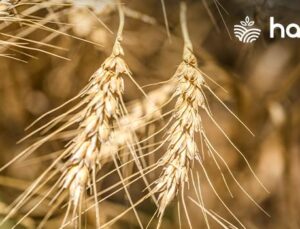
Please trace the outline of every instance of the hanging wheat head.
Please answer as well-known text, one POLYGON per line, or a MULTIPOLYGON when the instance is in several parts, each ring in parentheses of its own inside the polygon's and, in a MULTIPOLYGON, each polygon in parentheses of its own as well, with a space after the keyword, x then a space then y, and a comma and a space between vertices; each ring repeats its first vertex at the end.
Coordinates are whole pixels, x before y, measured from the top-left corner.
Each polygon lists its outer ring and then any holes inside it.
MULTIPOLYGON (((232 178, 243 192, 263 211, 264 211, 245 190, 236 179, 230 170, 226 162, 223 158, 213 146, 206 134, 200 113, 202 111, 207 114, 214 124, 221 132, 235 149, 242 155, 256 179, 261 183, 249 165, 244 156, 232 142, 223 130, 215 120, 210 110, 204 90, 208 90, 221 104, 249 130, 225 104, 215 95, 206 82, 204 76, 206 76, 198 67, 196 58, 193 52, 193 47, 188 34, 186 15, 186 5, 183 1, 181 4, 180 17, 181 27, 184 40, 183 59, 172 78, 177 85, 173 98, 176 98, 176 102, 172 117, 170 121, 171 126, 167 134, 168 146, 166 152, 159 161, 158 163, 162 168, 161 176, 156 180, 153 192, 158 193, 159 206, 157 211, 159 218, 158 227, 160 227, 164 213, 167 207, 177 195, 180 200, 190 228, 192 227, 185 201, 186 197, 185 194, 186 186, 193 186, 198 201, 188 198, 197 203, 201 210, 207 225, 209 228, 208 215, 221 226, 224 228, 236 227, 228 221, 224 224, 222 217, 216 216, 205 208, 200 185, 199 172, 192 169, 196 162, 203 171, 204 175, 213 191, 225 208, 240 225, 244 227, 240 220, 230 210, 220 197, 215 189, 203 164, 203 155, 207 152, 213 160, 218 169, 229 192, 231 194, 224 175, 220 168, 219 161, 224 164, 232 178), (198 134, 201 140, 201 153, 199 150, 195 139, 198 134), (192 173, 197 173, 197 183, 192 173)), ((180 209, 180 203, 177 208, 180 209)), ((211 78, 208 78, 215 83, 211 78)))
POLYGON ((69 160, 69 169, 66 175, 65 175, 63 187, 69 189, 70 198, 75 209, 77 209, 82 199, 87 187, 87 185, 91 180, 92 171, 95 175, 97 167, 97 158, 101 158, 101 146, 104 144, 110 144, 109 142, 114 132, 113 126, 121 115, 121 108, 122 95, 124 91, 124 82, 121 74, 129 74, 129 70, 128 67, 122 58, 123 50, 120 43, 121 39, 122 38, 118 37, 114 46, 112 55, 104 61, 102 65, 92 77, 86 92, 86 95, 89 99, 79 127, 79 134, 72 142, 70 149, 71 156, 69 160))
MULTIPOLYGON (((62 159, 66 158, 62 169, 63 173, 52 187, 36 205, 14 226, 16 226, 58 188, 57 194, 52 199, 51 203, 59 202, 64 190, 68 190, 68 203, 66 213, 62 225, 64 227, 72 222, 75 223, 75 227, 80 227, 81 223, 81 216, 84 212, 82 206, 86 198, 85 196, 87 189, 91 189, 94 195, 94 204, 96 216, 97 227, 100 227, 100 212, 98 204, 98 196, 96 174, 101 167, 101 162, 106 162, 109 156, 111 161, 116 159, 114 154, 118 153, 118 145, 116 145, 117 136, 120 132, 120 128, 119 124, 121 119, 127 112, 122 98, 124 91, 124 76, 131 77, 130 71, 127 65, 123 59, 124 52, 121 45, 124 22, 124 13, 121 4, 118 4, 120 19, 120 23, 112 53, 103 63, 99 69, 92 76, 88 84, 79 94, 65 104, 80 99, 78 104, 35 131, 28 135, 25 139, 40 131, 50 130, 60 122, 61 126, 32 145, 3 167, 0 169, 2 170, 17 160, 22 157, 27 157, 41 146, 66 130, 74 124, 78 124, 78 128, 72 132, 74 136, 68 143, 66 148, 62 150, 60 155, 42 175, 11 205, 11 211, 6 217, 3 222, 13 215, 15 211, 21 208, 37 192, 58 173, 58 171, 50 172, 62 159), (73 211, 71 221, 67 221, 71 211, 73 211)), ((121 181, 120 183, 126 191, 127 197, 132 204, 131 199, 121 173, 119 173, 121 181)), ((128 137, 125 137, 124 144, 130 144, 131 137, 131 133, 127 133, 128 137)), ((116 165, 118 172, 120 167, 116 165)), ((38 121, 46 115, 37 120, 38 121)), ((128 150, 132 152, 135 150, 128 150)))
MULTIPOLYGON (((195 141, 195 134, 199 133, 202 128, 202 120, 199 112, 199 108, 206 108, 205 100, 202 90, 203 83, 205 83, 203 77, 197 68, 197 61, 192 51, 192 46, 189 39, 185 39, 185 42, 183 54, 183 62, 179 65, 172 79, 177 83, 176 91, 172 97, 177 98, 172 118, 173 122, 167 134, 169 143, 166 153, 160 160, 160 165, 163 166, 163 171, 160 178, 156 181, 156 185, 154 191, 159 193, 159 215, 162 216, 166 208, 178 193, 179 192, 184 193, 185 184, 189 182, 189 173, 195 161, 201 161, 201 159, 197 145, 195 141)), ((186 37, 186 25, 183 24, 182 28, 184 36, 186 37)))

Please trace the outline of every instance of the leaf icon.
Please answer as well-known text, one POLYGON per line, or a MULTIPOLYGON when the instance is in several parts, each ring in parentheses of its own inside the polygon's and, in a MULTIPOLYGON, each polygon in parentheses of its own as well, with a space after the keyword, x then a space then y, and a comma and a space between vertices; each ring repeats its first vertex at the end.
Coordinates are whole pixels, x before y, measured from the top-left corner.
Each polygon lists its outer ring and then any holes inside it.
POLYGON ((250 22, 250 18, 247 16, 245 20, 246 23, 248 24, 250 22))
POLYGON ((253 26, 254 25, 254 21, 250 21, 248 24, 248 26, 253 26))
POLYGON ((245 19, 246 24, 249 24, 250 20, 250 19, 248 15, 245 19))
POLYGON ((240 21, 240 24, 244 26, 247 26, 246 22, 242 21, 240 21))

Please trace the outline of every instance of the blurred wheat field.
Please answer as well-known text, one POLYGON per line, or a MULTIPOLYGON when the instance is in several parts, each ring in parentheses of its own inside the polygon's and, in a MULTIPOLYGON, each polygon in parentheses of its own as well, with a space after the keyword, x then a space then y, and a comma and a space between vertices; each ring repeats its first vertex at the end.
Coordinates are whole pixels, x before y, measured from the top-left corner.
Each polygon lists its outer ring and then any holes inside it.
POLYGON ((144 1, 82 0, 0 0, 0 212, 0 228, 224 228, 300 228, 299 211, 300 205, 299 134, 299 73, 299 39, 269 39, 268 17, 273 16, 283 24, 300 23, 298 1, 245 1, 191 0, 187 2, 150 0, 144 1), (262 31, 260 39, 250 44, 243 44, 234 37, 233 27, 248 15, 262 31))

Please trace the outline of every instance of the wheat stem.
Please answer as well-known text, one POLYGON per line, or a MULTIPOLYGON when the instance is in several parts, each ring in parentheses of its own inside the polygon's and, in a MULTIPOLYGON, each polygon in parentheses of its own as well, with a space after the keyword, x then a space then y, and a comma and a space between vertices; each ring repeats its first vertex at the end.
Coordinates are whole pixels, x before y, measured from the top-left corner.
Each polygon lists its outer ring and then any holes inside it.
POLYGON ((184 41, 184 45, 189 49, 192 51, 193 49, 192 42, 191 42, 187 26, 187 17, 186 19, 187 11, 187 7, 185 2, 181 2, 180 5, 180 21, 182 33, 184 41))

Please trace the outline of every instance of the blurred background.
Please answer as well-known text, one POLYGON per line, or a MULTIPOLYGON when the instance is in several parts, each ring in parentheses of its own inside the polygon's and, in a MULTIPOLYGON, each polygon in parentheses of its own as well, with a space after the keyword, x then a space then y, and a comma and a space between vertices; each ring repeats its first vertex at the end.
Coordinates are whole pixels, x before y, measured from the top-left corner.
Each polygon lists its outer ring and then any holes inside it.
MULTIPOLYGON (((276 21, 286 25, 293 23, 300 24, 300 1, 266 0, 226 0, 195 0, 188 2, 188 25, 195 52, 199 62, 199 68, 225 88, 228 94, 214 84, 208 81, 209 85, 216 93, 246 124, 255 134, 255 138, 250 135, 213 96, 207 96, 215 118, 232 140, 243 152, 270 193, 266 193, 258 184, 242 159, 208 118, 204 117, 205 127, 214 145, 226 160, 242 185, 271 216, 266 216, 240 191, 234 181, 229 180, 229 185, 235 198, 230 197, 218 171, 209 159, 205 162, 211 178, 220 194, 229 207, 248 228, 296 229, 300 227, 300 200, 299 196, 300 186, 300 92, 299 78, 300 72, 300 39, 281 38, 277 35, 273 40, 269 38, 269 17, 274 16, 276 21), (255 21, 255 26, 262 29, 261 37, 254 43, 244 44, 234 37, 233 27, 247 16, 255 21)), ((87 83, 89 78, 111 52, 114 36, 110 31, 116 32, 118 24, 118 15, 115 9, 115 3, 111 1, 91 0, 86 2, 74 0, 71 5, 63 5, 55 1, 34 2, 15 7, 7 16, 0 17, 0 120, 0 165, 4 164, 35 140, 29 140, 21 144, 15 143, 25 135, 25 127, 42 114, 66 101, 73 96, 87 83), (12 20, 19 17, 25 20, 12 20)), ((170 38, 167 34, 161 2, 157 0, 123 0, 126 7, 126 19, 123 46, 125 50, 125 58, 136 80, 141 86, 167 80, 173 75, 181 60, 183 44, 179 22, 179 1, 165 0, 170 38)), ((48 163, 25 162, 19 161, 0 174, 0 218, 6 214, 5 207, 47 167, 48 163)), ((212 209, 225 218, 231 217, 210 190, 208 184, 204 182, 202 188, 207 208, 212 209)), ((198 207, 191 202, 187 202, 192 222, 195 228, 205 228, 205 224, 198 207)), ((125 79, 126 87, 125 98, 127 102, 142 98, 138 90, 130 81, 125 79)), ((35 228, 35 222, 47 213, 47 208, 40 208, 19 227, 35 228)), ((107 200, 107 217, 111 217, 124 207, 124 203, 116 199, 107 200)), ((167 223, 163 228, 177 228, 176 209, 171 207, 165 218, 167 223)), ((133 217, 128 217, 111 228, 137 228, 133 217)), ((46 145, 37 154, 43 155, 57 148, 61 142, 46 145)), ((57 218, 64 214, 57 213, 49 221, 48 228, 56 228, 57 218)), ((151 214, 147 215, 147 203, 140 208, 146 219, 150 220, 151 214)), ((11 228, 13 221, 0 228, 11 228)), ((160 86, 144 89, 148 92, 160 86)), ((158 159, 163 150, 156 155, 158 159)), ((211 228, 219 228, 216 224, 211 228)), ((185 223, 182 228, 188 228, 185 223)))

